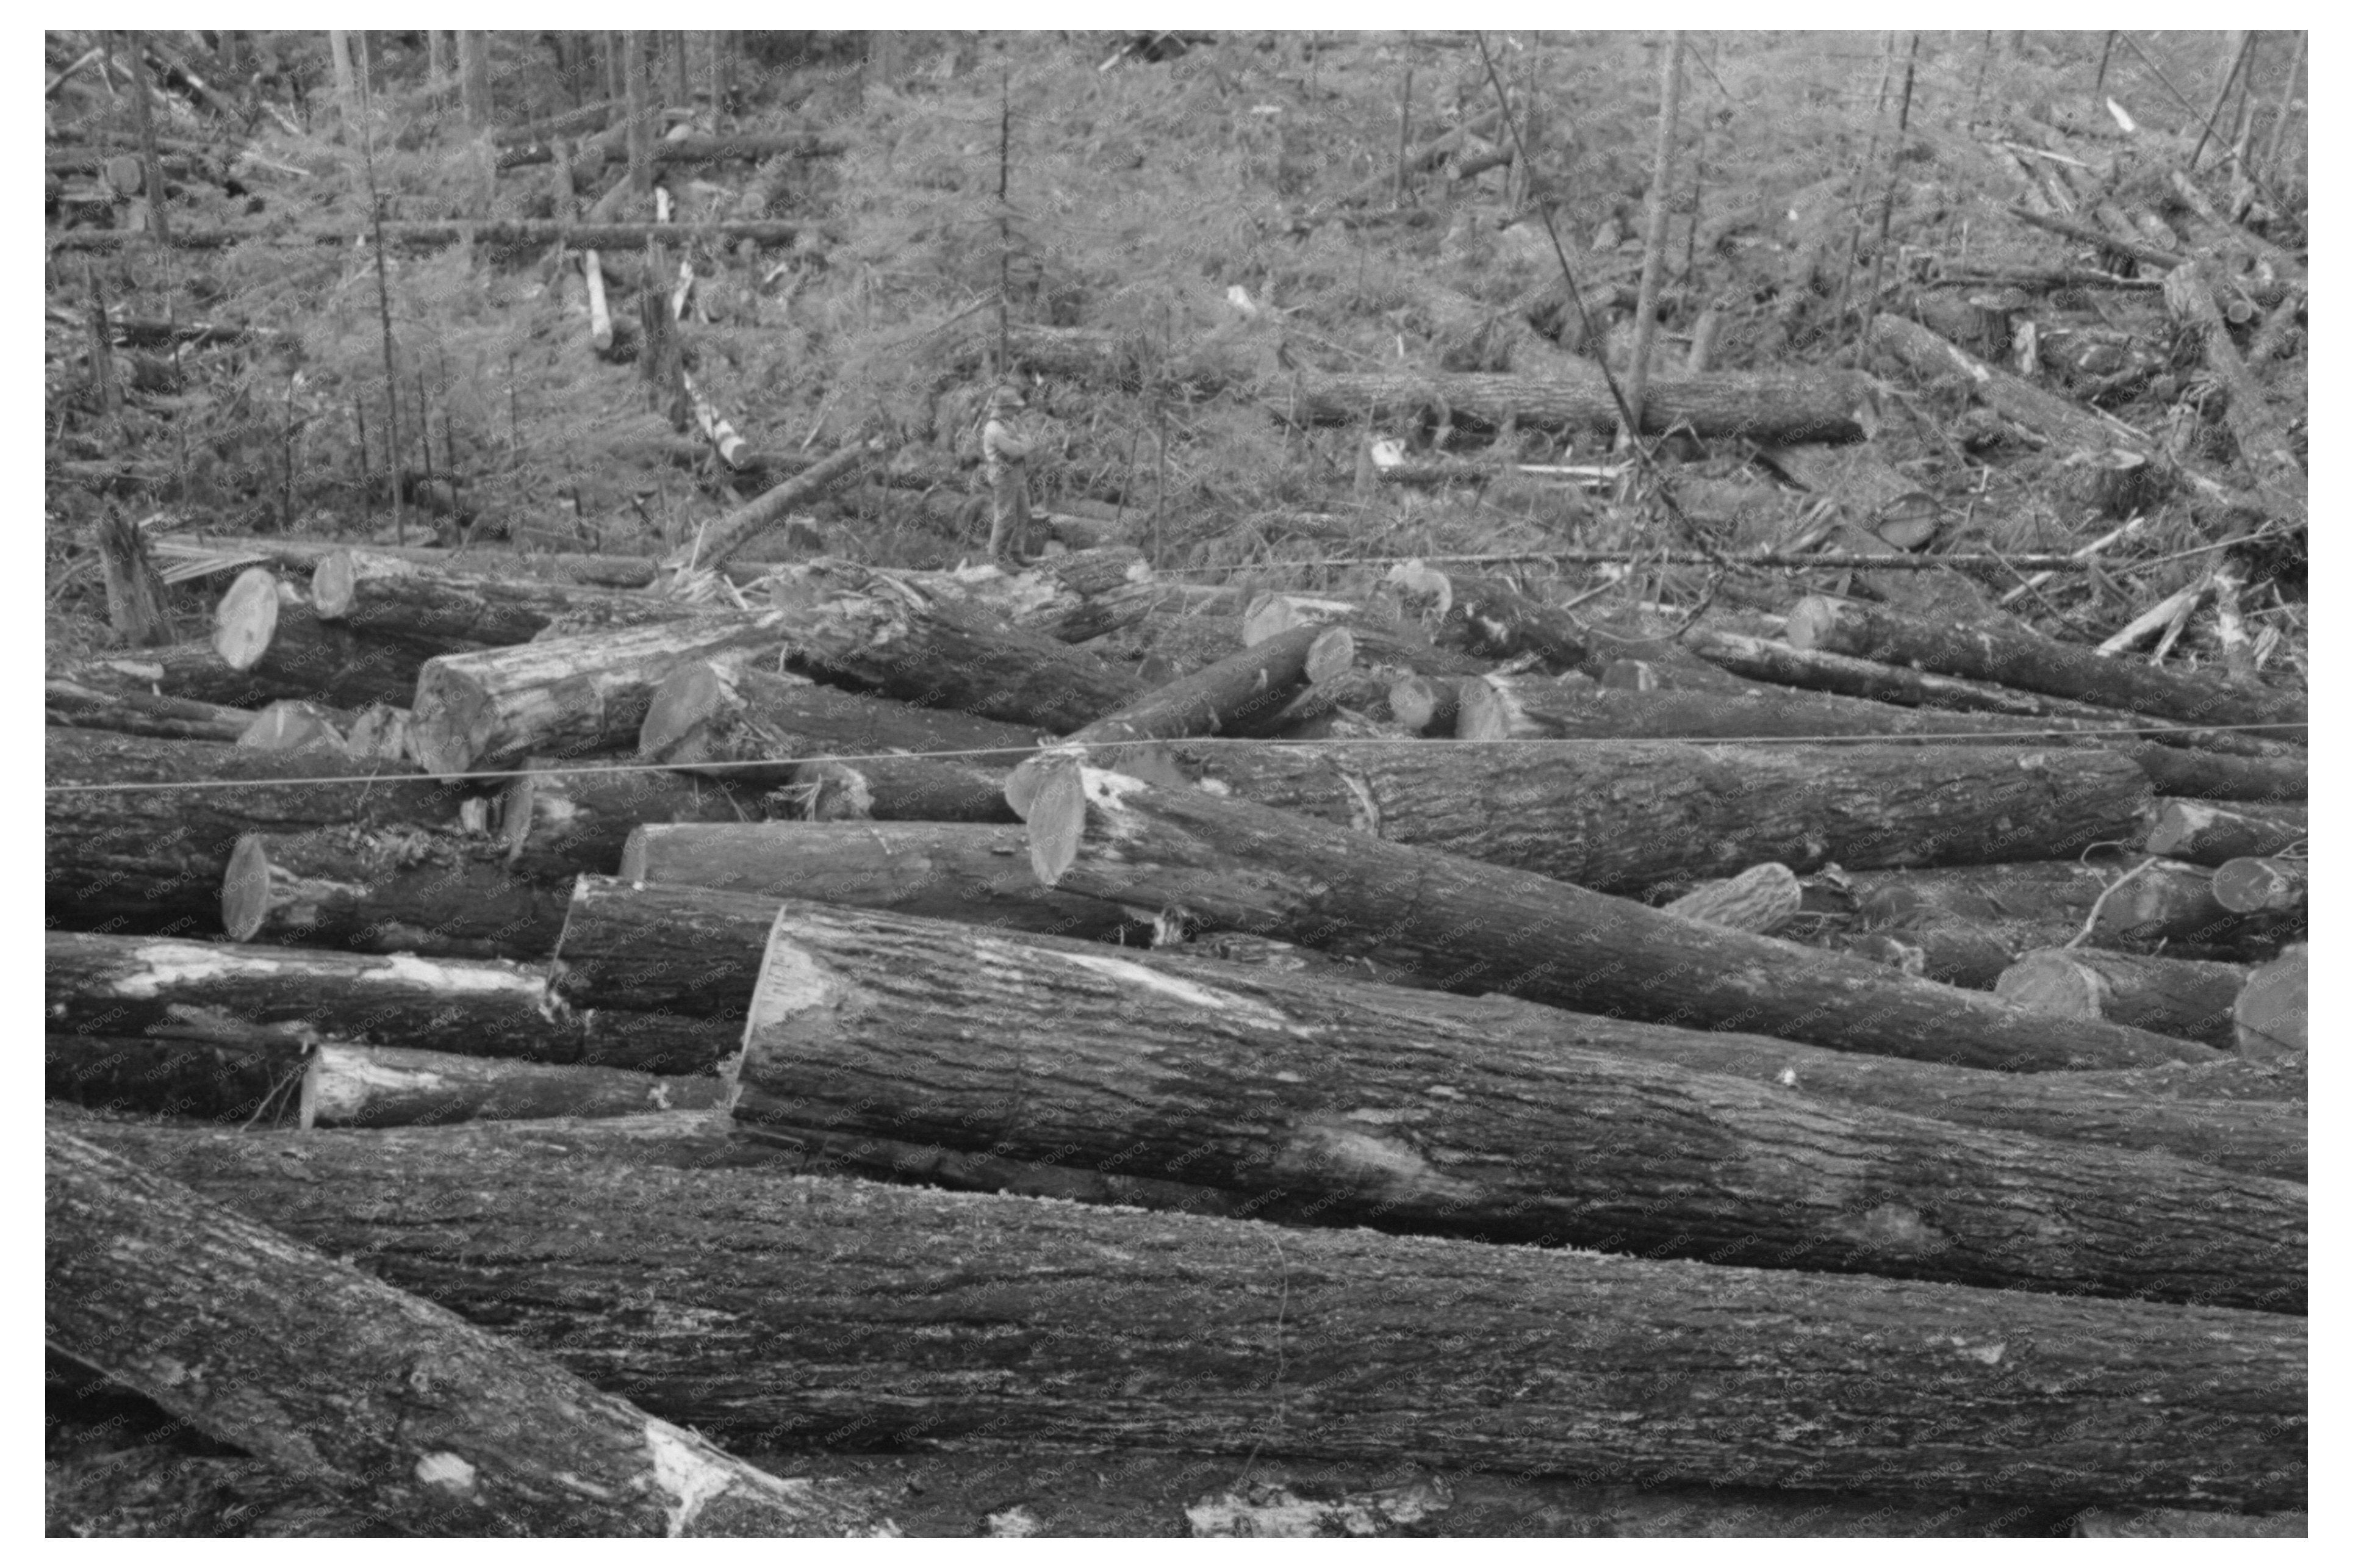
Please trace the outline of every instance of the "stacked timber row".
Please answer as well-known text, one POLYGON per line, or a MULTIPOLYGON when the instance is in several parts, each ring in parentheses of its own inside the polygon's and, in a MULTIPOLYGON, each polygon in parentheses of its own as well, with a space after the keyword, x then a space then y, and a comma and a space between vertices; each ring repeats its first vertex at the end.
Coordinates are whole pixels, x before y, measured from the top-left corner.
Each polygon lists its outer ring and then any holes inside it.
MULTIPOLYGON (((587 581, 533 587, 357 553, 323 561, 307 596, 262 574, 240 583, 224 646, 170 655, 176 680, 91 668, 51 687, 50 776, 50 803, 47 1078, 51 1098, 296 1130, 226 1132, 52 1115, 52 1339, 227 1441, 255 1442, 251 1422, 166 1366, 241 1376, 228 1347, 106 1305, 123 1290, 219 1309, 245 1343, 285 1343, 284 1280, 430 1338, 491 1391, 433 1441, 479 1467, 487 1503, 537 1484, 534 1444, 477 1461, 537 1401, 601 1432, 632 1421, 792 1441, 922 1439, 986 1448, 1011 1420, 1060 1442, 1440 1461, 1531 1473, 2275 1513, 2302 1507, 2306 1187, 2302 706, 2246 683, 2117 681, 2008 642, 1993 664, 1805 606, 1772 655, 1747 631, 1628 641, 1499 583, 1417 577, 1430 615, 1286 598, 1175 622, 1165 663, 1106 659, 1172 612, 1131 551, 1013 578, 789 567, 723 609, 587 581), (83 1240, 134 1237, 153 1274, 93 1273, 83 1240), (1316 1392, 1272 1427, 1231 1414, 1273 1382, 1316 1392), (1658 1376, 1692 1382, 1707 1419, 1658 1414, 1658 1376), (409 684, 399 725, 359 672, 406 667, 409 684), (679 1311, 615 1319, 616 1293, 658 1294, 679 1311), (1442 1354, 1384 1350, 1444 1319, 1442 1354), (1827 1436, 1799 1455, 1770 1436, 1800 1418, 1827 1436), (987 1346, 1011 1330, 1035 1350, 1009 1372, 987 1346), (366 1250, 378 1279, 347 1279, 329 1259, 366 1250)), ((283 1411, 345 1495, 417 1511, 396 1415, 332 1397, 364 1370, 328 1357, 288 1383, 283 1411)), ((879 1529, 871 1499, 752 1483, 681 1436, 663 1464, 713 1467, 662 1516, 675 1531, 879 1529)), ((1725 385, 1708 417, 1752 421, 1759 388, 1725 385)))

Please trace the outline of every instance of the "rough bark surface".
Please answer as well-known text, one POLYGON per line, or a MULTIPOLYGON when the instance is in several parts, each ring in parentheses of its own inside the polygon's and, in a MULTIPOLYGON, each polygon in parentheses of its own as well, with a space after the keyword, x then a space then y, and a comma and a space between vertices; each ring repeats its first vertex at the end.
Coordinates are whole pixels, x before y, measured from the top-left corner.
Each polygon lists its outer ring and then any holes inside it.
POLYGON ((778 1479, 592 1385, 546 1359, 66 1131, 51 1128, 47 1151, 47 1251, 45 1330, 49 1342, 134 1387, 195 1425, 333 1489, 360 1507, 423 1533, 470 1536, 755 1536, 881 1533, 888 1524, 868 1501, 840 1489, 778 1479))
POLYGON ((643 822, 747 822, 761 816, 755 799, 717 781, 681 777, 662 771, 619 768, 597 762, 575 767, 544 758, 532 758, 499 797, 498 832, 506 848, 509 866, 518 876, 535 884, 565 885, 579 874, 610 875, 617 866, 629 834, 643 822))
POLYGON ((1679 877, 1725 877, 1769 859, 1804 874, 1831 862, 1852 868, 2073 856, 2092 842, 2137 839, 2148 798, 2146 779, 2129 763, 2093 751, 1886 746, 1715 747, 1644 741, 1607 741, 1572 747, 1522 743, 1466 746, 1326 745, 1305 748, 1263 743, 1178 741, 1145 753, 1167 772, 1241 799, 1358 829, 1397 843, 1426 846, 1606 891, 1632 890, 1679 877))
POLYGON ((257 716, 251 709, 140 692, 100 689, 68 680, 47 679, 43 696, 48 724, 173 739, 195 739, 235 743, 257 716))
POLYGON ((50 931, 46 952, 47 1015, 50 1030, 126 1034, 199 1019, 294 1038, 441 1049, 544 1061, 571 1061, 581 1055, 580 1029, 571 1018, 544 1009, 546 983, 538 970, 510 963, 364 955, 50 931))
POLYGON ((2008 684, 2196 724, 2279 725, 2278 739, 2303 740, 2306 700, 2293 694, 2202 674, 2189 674, 2101 655, 2090 648, 2059 642, 2021 625, 1952 625, 1919 620, 1862 604, 1817 597, 1801 601, 1789 614, 1787 636, 1793 646, 1823 650, 1968 678, 2008 684))
POLYGON ((1567 1007, 1669 1022, 1751 1027, 1834 1048, 2017 1070, 2107 1067, 2211 1058, 2208 1048, 2111 1024, 2038 1018, 1995 1000, 1768 938, 1710 927, 1532 874, 1389 842, 1286 812, 1092 770, 1057 776, 1054 810, 1042 792, 1029 826, 1040 880, 1092 895, 1180 910, 1207 923, 1388 959, 1450 990, 1494 991, 1567 1007))
POLYGON ((2274 854, 2304 843, 2308 836, 2308 818, 2304 809, 2283 806, 2256 812, 2233 810, 2199 800, 2168 800, 2158 802, 2158 818, 2145 843, 2149 853, 2192 863, 2217 866, 2240 856, 2274 854))
MULTIPOLYGON (((1297 377, 1296 417, 1314 423, 1346 424, 1415 418, 1441 406, 1458 425, 1605 431, 1619 421, 1617 406, 1597 366, 1586 375, 1415 372, 1302 373, 1297 377)), ((1659 435, 1685 425, 1700 438, 1742 437, 1767 443, 1856 440, 1863 434, 1857 417, 1868 396, 1857 378, 1836 373, 1808 375, 1723 372, 1659 380, 1650 386, 1641 412, 1641 432, 1659 435)))
POLYGON ((786 897, 1084 939, 1110 938, 1138 923, 1132 912, 1104 901, 1040 887, 1030 869, 1026 834, 1019 828, 974 823, 647 824, 632 833, 619 862, 618 881, 715 888, 779 901, 786 897))
POLYGON ((147 789, 60 790, 45 796, 47 910, 56 923, 79 929, 216 931, 222 881, 237 842, 248 832, 293 833, 333 824, 454 826, 463 796, 406 767, 311 753, 263 752, 212 742, 177 741, 50 726, 45 731, 47 785, 199 785, 147 789))
POLYGON ((1995 988, 1997 994, 2025 1008, 2061 1016, 2103 1018, 2228 1049, 2233 1045, 2232 1011, 2249 972, 2242 966, 2085 948, 2031 951, 2004 971, 1995 988))
POLYGON ((223 881, 220 924, 231 938, 384 953, 409 952, 430 957, 543 959, 561 929, 569 886, 533 884, 508 868, 503 846, 494 840, 397 826, 332 826, 300 834, 248 834, 238 842, 223 881))
POLYGON ((340 550, 322 557, 311 576, 311 603, 320 620, 367 634, 444 652, 468 648, 528 642, 558 618, 594 610, 615 626, 673 621, 693 614, 692 607, 676 600, 519 577, 499 577, 423 564, 378 550, 340 550))
POLYGON ((721 1107, 733 1091, 720 1079, 709 1076, 664 1076, 598 1065, 545 1064, 456 1054, 444 1051, 321 1044, 312 1053, 301 1084, 299 1123, 303 1128, 438 1125, 461 1121, 611 1117, 651 1112, 711 1110, 721 1107))
POLYGON ((225 665, 277 696, 351 707, 376 702, 406 703, 416 689, 424 655, 399 643, 365 637, 320 620, 306 596, 263 567, 252 567, 239 577, 217 606, 212 646, 225 665))
POLYGON ((1618 1258, 1353 1231, 1305 1230, 653 1161, 631 1153, 635 1118, 592 1124, 493 1124, 306 1139, 297 1162, 292 1138, 103 1126, 86 1134, 327 1252, 367 1256, 381 1277, 498 1328, 664 1415, 714 1434, 763 1433, 776 1445, 975 1444, 1011 1430, 1031 1441, 1452 1464, 1630 1483, 1904 1488, 1908 1491, 2263 1510, 2303 1508, 2306 1482, 2305 1322, 2284 1315, 1618 1258), (615 1299, 659 1298, 661 1312, 614 1312, 615 1299))
POLYGON ((1198 1182, 1243 1192, 1272 1216, 1746 1264, 2301 1311, 2306 1195, 2297 1186, 2169 1160, 1981 1131, 1899 1113, 1801 1103, 1761 1085, 1567 1045, 1499 1039, 1453 999, 1239 969, 1212 976, 1157 961, 791 900, 778 916, 746 1022, 734 1117, 1198 1182))

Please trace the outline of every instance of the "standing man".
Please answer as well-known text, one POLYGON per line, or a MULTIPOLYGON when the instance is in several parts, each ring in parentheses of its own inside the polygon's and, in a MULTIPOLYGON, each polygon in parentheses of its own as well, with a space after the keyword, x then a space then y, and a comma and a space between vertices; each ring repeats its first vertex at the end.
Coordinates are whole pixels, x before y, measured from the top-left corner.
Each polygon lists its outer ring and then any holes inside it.
POLYGON ((982 440, 984 464, 992 496, 992 524, 988 548, 990 559, 1001 566, 1027 566, 1028 524, 1030 519, 1026 463, 1030 447, 1016 429, 1018 414, 1027 406, 1018 388, 1004 384, 990 394, 982 440))

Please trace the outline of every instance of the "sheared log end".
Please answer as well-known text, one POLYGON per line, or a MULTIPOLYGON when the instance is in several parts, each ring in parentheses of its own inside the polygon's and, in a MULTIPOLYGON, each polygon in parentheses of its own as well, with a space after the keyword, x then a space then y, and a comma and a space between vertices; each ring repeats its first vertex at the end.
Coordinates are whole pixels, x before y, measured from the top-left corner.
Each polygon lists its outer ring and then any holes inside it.
MULTIPOLYGON (((222 916, 224 929, 233 941, 249 941, 259 933, 267 911, 269 883, 269 862, 259 834, 242 834, 233 851, 223 880, 222 916)), ((309 1128, 306 1100, 304 1128, 309 1128)))
POLYGON ((324 556, 314 568, 311 582, 311 599, 314 611, 322 620, 342 620, 349 612, 354 597, 355 566, 350 551, 338 550, 324 556))
POLYGON ((1053 887, 1075 862, 1085 826, 1087 809, 1085 777, 1096 770, 1085 769, 1072 758, 1051 763, 1037 762, 1023 765, 1037 768, 1035 785, 1026 810, 1032 869, 1042 886, 1053 887))
POLYGON ((709 661, 694 661, 673 671, 657 685, 638 735, 638 756, 646 761, 696 761, 696 757, 681 755, 704 721, 718 713, 728 704, 730 694, 723 670, 709 661))
POLYGON ((1305 661, 1305 673, 1310 683, 1325 684, 1345 675, 1355 666, 1356 650, 1353 635, 1346 628, 1335 626, 1325 630, 1310 643, 1305 661))
POLYGON ((2234 1005, 2233 1017, 2237 1050, 2242 1056, 2267 1061, 2308 1049, 2308 970, 2306 944, 2295 944, 2250 975, 2234 1005))
POLYGON ((1823 645, 1839 616, 1838 601, 1818 594, 1801 600, 1787 616, 1783 638, 1789 646, 1801 650, 1810 650, 1823 645))

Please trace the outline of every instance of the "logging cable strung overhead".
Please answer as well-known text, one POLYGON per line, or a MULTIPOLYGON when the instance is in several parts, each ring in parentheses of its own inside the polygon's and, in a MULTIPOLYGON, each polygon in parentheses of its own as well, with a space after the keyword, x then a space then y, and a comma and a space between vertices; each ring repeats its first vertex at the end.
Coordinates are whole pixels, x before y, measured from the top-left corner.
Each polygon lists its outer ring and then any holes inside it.
MULTIPOLYGON (((469 771, 452 777, 451 782, 520 779, 549 775, 586 776, 681 772, 712 774, 733 768, 775 768, 782 759, 792 764, 901 762, 915 759, 949 760, 1008 755, 1004 747, 927 751, 896 751, 695 763, 689 770, 667 763, 614 763, 469 771)), ((1592 746, 1635 738, 1654 743, 1714 746, 1756 745, 1767 746, 1952 742, 1985 744, 1989 731, 1867 735, 1718 736, 1561 736, 1452 738, 1447 746, 1592 746)), ((362 785, 425 778, 421 775, 371 773, 332 777, 73 783, 44 785, 44 793, 153 793, 227 789, 244 789, 362 785)), ((1303 748, 1389 745, 1427 747, 1433 742, 1419 736, 1306 739, 1253 739, 1224 736, 1092 741, 1083 744, 1089 754, 1126 747, 1184 745, 1188 747, 1264 746, 1303 748)), ((2265 724, 2125 726, 2077 729, 2023 729, 1990 733, 2020 743, 2059 738, 2084 742, 2105 737, 2141 737, 2302 728, 2275 722, 2265 724)))

